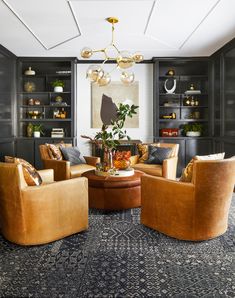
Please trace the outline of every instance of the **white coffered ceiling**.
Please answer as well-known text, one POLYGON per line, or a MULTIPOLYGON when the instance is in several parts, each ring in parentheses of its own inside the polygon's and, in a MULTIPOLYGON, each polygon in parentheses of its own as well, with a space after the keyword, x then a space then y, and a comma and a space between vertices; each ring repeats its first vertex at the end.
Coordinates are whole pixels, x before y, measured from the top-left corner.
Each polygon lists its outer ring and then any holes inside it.
MULTIPOLYGON (((92 0, 70 0, 0 0, 0 43, 18 56, 71 56, 80 58, 80 50, 85 46, 89 46, 93 49, 98 49, 107 46, 111 40, 111 25, 105 21, 105 17, 114 16, 119 18, 119 23, 115 25, 115 42, 120 50, 128 50, 132 52, 141 51, 147 59, 164 56, 209 56, 231 39, 235 37, 235 0, 115 0, 92 0)), ((93 56, 93 60, 103 58, 97 54, 93 56)))

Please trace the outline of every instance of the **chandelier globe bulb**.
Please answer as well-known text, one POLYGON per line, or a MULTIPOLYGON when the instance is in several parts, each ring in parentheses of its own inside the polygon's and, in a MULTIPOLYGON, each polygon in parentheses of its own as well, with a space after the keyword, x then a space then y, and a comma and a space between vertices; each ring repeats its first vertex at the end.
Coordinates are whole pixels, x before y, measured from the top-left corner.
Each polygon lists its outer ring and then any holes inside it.
POLYGON ((117 59, 117 61, 118 67, 122 69, 126 69, 132 67, 134 64, 134 60, 132 59, 132 55, 127 51, 121 51, 118 56, 117 59))
POLYGON ((89 66, 87 70, 86 77, 90 79, 91 82, 98 82, 104 75, 104 71, 100 66, 96 65, 92 65, 90 66, 89 66))
POLYGON ((93 53, 92 49, 88 47, 84 47, 81 51, 80 55, 81 55, 82 58, 89 59, 93 54, 93 53))
POLYGON ((128 85, 132 84, 134 82, 135 78, 134 73, 132 72, 128 73, 127 71, 123 71, 121 74, 120 79, 121 80, 123 84, 128 85))

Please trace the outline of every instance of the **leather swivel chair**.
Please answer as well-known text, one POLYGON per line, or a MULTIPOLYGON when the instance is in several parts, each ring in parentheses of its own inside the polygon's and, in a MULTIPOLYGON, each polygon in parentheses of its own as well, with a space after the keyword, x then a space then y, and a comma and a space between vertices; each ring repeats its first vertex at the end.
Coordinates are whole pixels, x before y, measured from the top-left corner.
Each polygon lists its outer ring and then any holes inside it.
POLYGON ((24 245, 33 245, 47 243, 87 229, 88 227, 88 187, 87 178, 84 177, 57 182, 53 182, 53 170, 46 170, 38 171, 44 182, 39 186, 28 186, 25 181, 21 164, 7 163, 0 163, 0 226, 2 235, 8 240, 14 243, 24 245))
POLYGON ((228 214, 232 196, 235 180, 235 159, 230 159, 211 161, 195 161, 193 167, 193 175, 191 183, 168 180, 163 178, 144 175, 141 179, 141 198, 142 202, 141 213, 141 223, 149 227, 167 235, 179 239, 197 241, 205 240, 219 236, 226 232, 228 221, 228 214))
MULTIPOLYGON (((50 157, 47 146, 45 145, 40 145, 39 147, 41 159, 43 163, 44 168, 47 169, 53 169, 54 171, 54 176, 56 181, 66 180, 69 179, 79 177, 85 172, 87 171, 94 170, 97 163, 101 162, 99 157, 88 156, 84 156, 85 161, 86 159, 86 164, 71 165, 69 161, 65 160, 54 160, 50 157)), ((65 144, 67 148, 73 146, 70 144, 65 144)))
POLYGON ((176 175, 178 159, 179 144, 163 143, 149 143, 149 145, 153 145, 157 147, 170 148, 172 148, 172 152, 171 156, 167 159, 164 160, 162 165, 156 164, 147 164, 139 162, 139 156, 137 155, 131 157, 131 166, 136 170, 138 170, 150 175, 162 177, 175 180, 176 179, 176 175))

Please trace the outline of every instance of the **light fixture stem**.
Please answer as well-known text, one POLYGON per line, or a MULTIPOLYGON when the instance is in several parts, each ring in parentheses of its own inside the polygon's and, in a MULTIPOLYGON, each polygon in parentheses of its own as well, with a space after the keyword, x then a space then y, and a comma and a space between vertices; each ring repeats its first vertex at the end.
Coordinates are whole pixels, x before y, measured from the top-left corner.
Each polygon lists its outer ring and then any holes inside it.
POLYGON ((111 45, 114 45, 114 23, 112 23, 112 38, 111 45))
POLYGON ((102 63, 103 66, 108 60, 108 58, 106 58, 102 63))
POLYGON ((109 74, 113 72, 114 70, 118 68, 118 65, 116 65, 110 72, 109 70, 109 74))
POLYGON ((98 50, 93 50, 91 51, 95 53, 98 52, 105 52, 105 49, 100 49, 98 50))
POLYGON ((111 45, 116 49, 116 50, 120 55, 120 50, 114 45, 116 44, 111 45))

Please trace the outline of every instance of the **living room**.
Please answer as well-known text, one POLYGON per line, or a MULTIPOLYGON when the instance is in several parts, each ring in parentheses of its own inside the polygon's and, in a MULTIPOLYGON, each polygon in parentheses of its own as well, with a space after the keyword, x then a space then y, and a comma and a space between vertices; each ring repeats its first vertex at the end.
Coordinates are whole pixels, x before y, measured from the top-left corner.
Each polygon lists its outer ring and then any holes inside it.
POLYGON ((1 0, 0 5, 0 123, 0 297, 235 297, 234 254, 235 203, 234 199, 235 167, 235 87, 235 3, 231 0, 177 0, 117 1, 44 0, 29 2, 25 0, 1 0))

